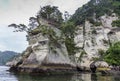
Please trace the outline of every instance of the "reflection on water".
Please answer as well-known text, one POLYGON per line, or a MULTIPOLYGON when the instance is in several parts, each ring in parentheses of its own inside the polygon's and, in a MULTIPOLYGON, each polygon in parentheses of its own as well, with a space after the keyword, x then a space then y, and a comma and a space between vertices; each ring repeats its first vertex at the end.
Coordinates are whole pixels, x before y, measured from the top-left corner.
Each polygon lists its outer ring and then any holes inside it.
POLYGON ((17 75, 18 81, 120 81, 120 79, 119 75, 112 76, 108 75, 101 76, 103 75, 99 74, 93 74, 88 73, 84 74, 80 74, 68 75, 59 75, 45 76, 37 76, 23 75, 17 75))
POLYGON ((91 74, 91 81, 97 81, 97 75, 95 74, 91 74))
POLYGON ((8 72, 7 70, 10 68, 6 67, 0 66, 0 81, 120 81, 120 75, 106 75, 102 76, 101 74, 97 74, 83 73, 77 73, 73 75, 58 75, 44 76, 39 76, 41 75, 37 76, 33 75, 35 76, 31 75, 22 75, 18 74, 20 75, 16 74, 18 75, 8 72))
POLYGON ((54 76, 56 75, 52 76, 37 76, 33 75, 35 76, 26 75, 22 76, 24 75, 19 75, 18 77, 18 81, 70 81, 72 76, 68 75, 64 75, 54 76))

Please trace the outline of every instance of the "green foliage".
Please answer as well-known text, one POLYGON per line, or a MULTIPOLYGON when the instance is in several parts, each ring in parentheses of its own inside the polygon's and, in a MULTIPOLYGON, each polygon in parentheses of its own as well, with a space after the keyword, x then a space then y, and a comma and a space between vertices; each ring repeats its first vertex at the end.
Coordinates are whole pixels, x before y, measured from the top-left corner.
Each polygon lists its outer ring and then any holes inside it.
POLYGON ((99 49, 98 50, 99 57, 98 60, 100 61, 104 60, 105 52, 105 50, 99 49))
POLYGON ((29 34, 34 35, 38 34, 39 32, 40 34, 41 29, 40 31, 40 27, 36 28, 30 32, 29 33, 29 34))
POLYGON ((75 44, 73 39, 71 38, 65 38, 65 44, 67 48, 69 55, 75 55, 76 53, 77 51, 78 53, 79 48, 75 46, 77 45, 75 44))
POLYGON ((99 59, 99 57, 92 57, 91 61, 98 61, 99 59))
POLYGON ((38 18, 32 17, 29 18, 29 23, 27 27, 25 24, 18 24, 18 25, 14 23, 9 25, 8 26, 8 27, 12 27, 16 29, 15 30, 14 32, 27 32, 27 33, 31 32, 31 30, 38 26, 39 25, 40 25, 37 19, 38 18))
POLYGON ((105 54, 105 51, 101 49, 98 49, 98 53, 101 57, 102 56, 105 54))
POLYGON ((116 65, 120 65, 120 42, 117 42, 111 46, 107 51, 104 58, 106 62, 110 63, 108 64, 116 65))
POLYGON ((13 24, 8 25, 8 27, 14 27, 16 30, 13 32, 21 32, 25 31, 28 32, 29 30, 29 29, 26 25, 22 24, 20 24, 18 25, 13 23, 13 24))
POLYGON ((74 38, 76 28, 73 22, 68 22, 70 21, 63 23, 61 27, 62 32, 64 33, 65 37, 72 38, 74 38))
POLYGON ((103 61, 104 60, 105 52, 104 50, 100 49, 98 49, 98 57, 92 57, 92 61, 103 61))
POLYGON ((103 24, 101 22, 93 21, 95 20, 91 17, 88 17, 87 20, 92 24, 95 26, 99 26, 103 24))
POLYGON ((38 26, 38 27, 34 29, 29 32, 29 35, 35 35, 41 33, 43 34, 41 35, 45 35, 49 34, 49 30, 47 26, 43 25, 42 25, 38 26))
POLYGON ((80 61, 81 63, 83 56, 87 54, 85 50, 82 50, 80 55, 78 59, 78 61, 80 61))
POLYGON ((67 48, 69 55, 73 55, 76 54, 77 51, 78 53, 78 49, 80 48, 76 47, 76 45, 74 41, 74 37, 76 33, 75 34, 76 28, 73 22, 68 22, 70 21, 63 23, 61 27, 61 30, 63 34, 65 37, 65 44, 67 48))
POLYGON ((38 14, 38 16, 39 16, 45 19, 59 23, 62 23, 63 21, 62 14, 58 9, 58 7, 54 6, 47 5, 47 6, 42 7, 38 14))
POLYGON ((114 0, 113 4, 112 2, 114 12, 117 13, 118 16, 120 16, 120 1, 118 0, 114 0))
POLYGON ((94 26, 101 26, 103 24, 100 22, 94 22, 94 26))
POLYGON ((112 26, 115 27, 115 26, 120 27, 120 20, 117 20, 112 22, 112 26))
POLYGON ((24 31, 28 33, 33 33, 33 35, 39 33, 40 32, 39 27, 40 25, 41 27, 40 18, 42 18, 47 19, 49 23, 53 24, 58 26, 59 25, 63 22, 62 14, 58 9, 58 7, 54 6, 47 5, 47 6, 42 7, 40 11, 38 13, 36 17, 30 17, 29 20, 29 25, 27 26, 23 24, 17 24, 19 25, 12 23, 14 24, 11 24, 7 27, 14 27, 15 28, 15 32, 24 32, 24 31), (36 28, 37 27, 37 29, 33 29, 36 28))
POLYGON ((102 24, 93 20, 95 19, 99 19, 99 17, 105 15, 105 14, 110 15, 113 13, 116 13, 119 17, 120 15, 120 1, 116 0, 90 0, 88 3, 77 9, 75 13, 70 19, 71 22, 72 20, 75 24, 76 25, 84 24, 85 20, 89 20, 90 22, 96 26, 98 26, 102 24))

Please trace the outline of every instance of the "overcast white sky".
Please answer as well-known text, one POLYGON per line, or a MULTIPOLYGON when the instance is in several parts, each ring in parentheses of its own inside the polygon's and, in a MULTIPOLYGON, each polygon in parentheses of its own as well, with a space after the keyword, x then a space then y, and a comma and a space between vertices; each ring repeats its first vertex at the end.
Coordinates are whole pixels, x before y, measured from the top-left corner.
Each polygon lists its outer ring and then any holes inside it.
POLYGON ((60 10, 64 13, 64 11, 68 11, 71 14, 73 14, 77 8, 82 6, 84 4, 88 2, 90 0, 0 0, 0 50, 4 51, 5 50, 13 50, 18 52, 22 52, 28 45, 27 45, 25 33, 13 33, 11 28, 7 28, 7 24, 8 25, 12 23, 16 23, 17 24, 22 23, 27 24, 28 22, 29 17, 34 16, 35 16, 38 11, 40 8, 40 6, 49 5, 51 5, 58 6, 60 10))

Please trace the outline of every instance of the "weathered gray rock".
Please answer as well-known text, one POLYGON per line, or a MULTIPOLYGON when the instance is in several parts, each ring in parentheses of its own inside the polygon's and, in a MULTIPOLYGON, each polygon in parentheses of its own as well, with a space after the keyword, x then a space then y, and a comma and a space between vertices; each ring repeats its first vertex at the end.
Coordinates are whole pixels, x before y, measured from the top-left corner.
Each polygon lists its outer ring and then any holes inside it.
MULTIPOLYGON (((66 47, 64 43, 60 41, 59 40, 56 46, 55 46, 50 43, 50 39, 46 36, 44 34, 43 36, 41 32, 35 35, 28 35, 28 39, 29 45, 28 47, 23 53, 20 60, 17 61, 17 59, 13 60, 9 65, 13 66, 11 70, 14 70, 14 66, 16 71, 16 68, 18 72, 36 73, 55 72, 72 72, 72 70, 76 70, 75 65, 70 61, 66 47), (22 61, 22 63, 18 64, 20 61, 21 59, 22 61), (52 50, 51 48, 52 45, 52 50)), ((59 37, 61 33, 59 29, 51 25, 47 24, 47 26, 48 26, 52 29, 54 29, 52 30, 57 33, 55 34, 59 37)), ((45 21, 43 22, 43 19, 41 23, 42 25, 46 25, 46 23, 44 23, 48 21, 45 21)))
MULTIPOLYGON (((93 58, 97 58, 101 55, 99 55, 99 50, 104 50, 104 51, 108 49, 110 45, 109 43, 111 42, 112 43, 119 41, 120 41, 120 29, 117 27, 112 27, 111 23, 113 23, 111 22, 118 19, 117 15, 116 17, 116 14, 113 13, 112 16, 105 15, 101 17, 100 18, 99 20, 95 19, 97 21, 102 22, 102 25, 98 26, 95 26, 88 21, 86 19, 85 24, 85 30, 83 30, 83 26, 78 26, 79 30, 78 29, 77 34, 75 38, 75 43, 76 41, 77 46, 83 48, 87 54, 82 57, 82 61, 77 63, 79 64, 77 65, 85 67, 90 68, 90 64, 93 62, 93 58), (94 29, 97 32, 93 32, 94 29), (83 32, 85 32, 85 35, 83 35, 83 32), (84 44, 84 49, 83 47, 84 44)), ((76 54, 77 59, 80 56, 81 52, 80 52, 76 54)))
MULTIPOLYGON (((118 41, 120 41, 120 29, 116 27, 113 28, 111 24, 112 22, 113 21, 118 19, 118 17, 113 13, 114 16, 110 16, 106 15, 102 16, 98 21, 96 18, 96 21, 102 22, 102 25, 98 26, 95 26, 88 21, 86 19, 85 24, 85 30, 83 30, 83 26, 78 26, 79 29, 76 32, 77 34, 74 39, 76 46, 83 48, 80 52, 75 55, 76 58, 75 59, 76 63, 71 61, 68 55, 68 53, 65 45, 64 42, 63 42, 59 40, 56 46, 55 46, 51 44, 50 46, 50 42, 51 42, 49 38, 41 33, 41 32, 34 35, 28 35, 28 39, 29 45, 27 49, 23 52, 22 56, 17 59, 13 60, 9 65, 16 67, 17 67, 17 70, 23 72, 39 72, 37 73, 52 71, 52 72, 59 71, 57 72, 64 71, 62 72, 66 71, 75 70, 75 66, 80 67, 86 70, 90 70, 90 65, 93 61, 93 58, 97 58, 101 55, 99 55, 99 50, 107 50, 109 47, 111 42, 112 43, 118 41), (88 54, 84 55, 83 54, 82 61, 79 61, 78 58, 83 50, 88 54), (95 30, 95 32, 92 31, 95 30), (85 33, 85 35, 82 34, 85 33)), ((43 25, 47 26, 56 32, 57 37, 61 36, 61 31, 56 27, 48 23, 49 22, 41 18, 40 22, 42 26, 43 25)))

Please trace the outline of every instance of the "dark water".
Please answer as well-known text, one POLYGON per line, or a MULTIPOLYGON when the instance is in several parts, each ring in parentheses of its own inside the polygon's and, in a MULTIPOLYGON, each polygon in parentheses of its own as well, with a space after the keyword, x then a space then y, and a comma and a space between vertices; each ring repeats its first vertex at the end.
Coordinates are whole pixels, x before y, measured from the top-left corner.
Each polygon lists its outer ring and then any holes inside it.
POLYGON ((0 81, 120 81, 120 75, 110 75, 112 76, 108 75, 110 76, 106 75, 102 76, 101 74, 94 74, 87 73, 85 74, 86 73, 82 74, 66 75, 59 75, 45 76, 37 76, 33 75, 35 76, 25 75, 16 75, 7 71, 9 68, 9 67, 4 66, 0 66, 0 81))

